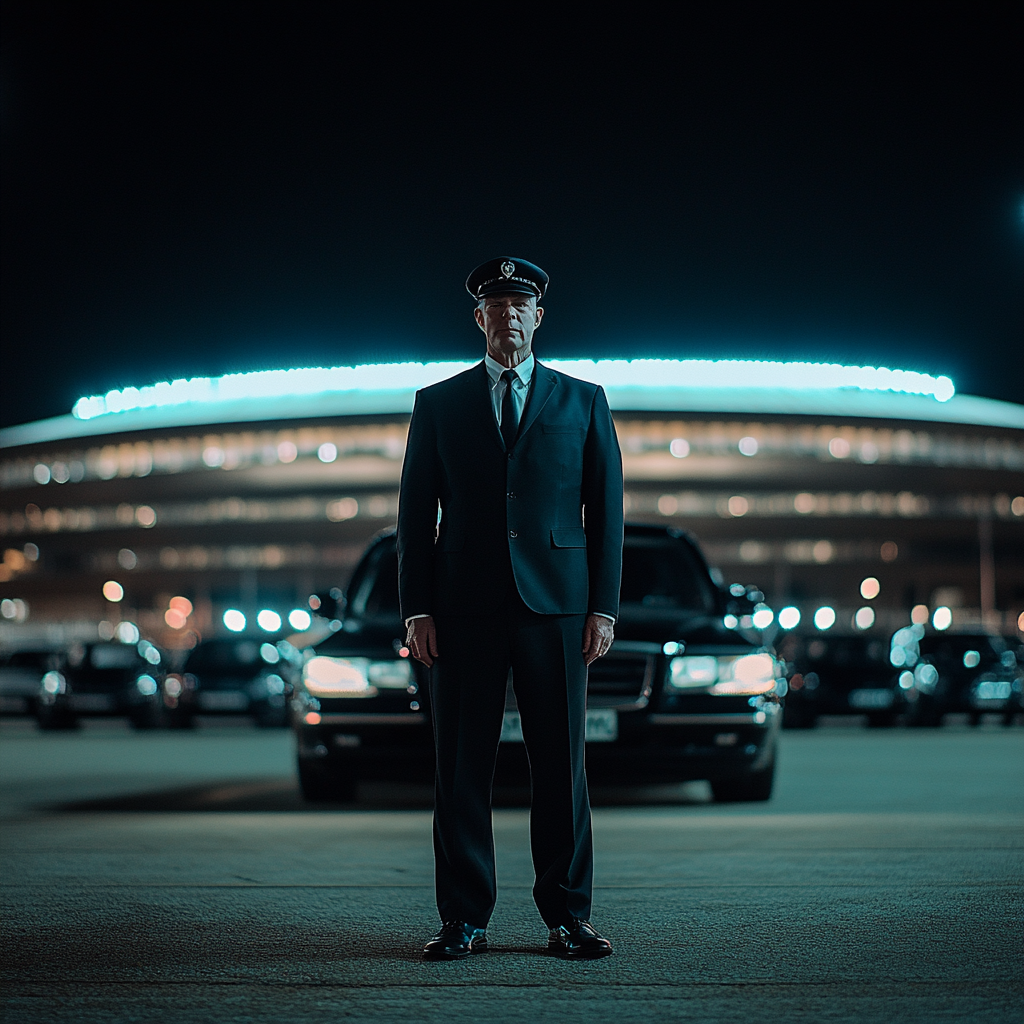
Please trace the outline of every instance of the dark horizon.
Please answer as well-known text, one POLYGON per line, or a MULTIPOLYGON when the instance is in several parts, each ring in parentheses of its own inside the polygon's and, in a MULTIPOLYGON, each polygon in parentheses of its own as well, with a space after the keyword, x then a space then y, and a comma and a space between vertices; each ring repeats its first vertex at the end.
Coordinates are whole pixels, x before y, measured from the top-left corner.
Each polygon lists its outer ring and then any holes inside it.
POLYGON ((802 359, 899 367, 952 376, 959 392, 1020 402, 1024 377, 1024 113, 1020 7, 1010 3, 767 8, 745 3, 688 6, 639 19, 535 26, 367 14, 356 27, 329 4, 146 5, 13 2, 3 13, 3 426, 67 413, 78 396, 167 379, 282 367, 476 357, 482 345, 462 283, 472 266, 496 255, 522 256, 545 267, 552 279, 537 353, 551 357, 665 356, 802 359))

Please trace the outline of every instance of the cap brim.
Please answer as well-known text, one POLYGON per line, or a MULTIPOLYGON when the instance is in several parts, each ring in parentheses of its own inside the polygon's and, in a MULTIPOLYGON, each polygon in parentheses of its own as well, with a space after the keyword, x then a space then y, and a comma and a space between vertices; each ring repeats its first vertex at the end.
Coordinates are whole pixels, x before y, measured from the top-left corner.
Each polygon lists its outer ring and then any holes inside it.
POLYGON ((475 297, 480 298, 490 295, 499 294, 523 294, 532 296, 539 299, 541 296, 538 288, 517 282, 505 281, 494 282, 481 288, 475 297))

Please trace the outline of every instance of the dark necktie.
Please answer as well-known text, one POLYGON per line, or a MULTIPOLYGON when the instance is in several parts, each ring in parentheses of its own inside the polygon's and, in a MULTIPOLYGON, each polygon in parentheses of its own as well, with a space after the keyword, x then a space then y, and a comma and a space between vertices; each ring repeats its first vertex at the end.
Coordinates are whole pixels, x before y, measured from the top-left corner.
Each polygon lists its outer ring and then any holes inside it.
POLYGON ((505 384, 505 391, 502 399, 501 410, 500 430, 506 450, 511 450, 514 444, 517 435, 518 425, 516 418, 512 392, 512 385, 515 375, 513 371, 507 370, 502 373, 500 378, 505 384))

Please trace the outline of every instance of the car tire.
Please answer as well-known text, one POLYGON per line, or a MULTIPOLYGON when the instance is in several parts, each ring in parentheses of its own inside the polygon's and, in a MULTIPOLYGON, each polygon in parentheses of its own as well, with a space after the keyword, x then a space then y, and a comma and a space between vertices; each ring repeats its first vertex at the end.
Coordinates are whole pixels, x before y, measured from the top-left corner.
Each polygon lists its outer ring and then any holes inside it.
POLYGON ((356 799, 356 780, 350 775, 328 770, 321 764, 312 764, 301 757, 298 761, 299 784, 304 799, 311 803, 350 803, 356 799))
POLYGON ((775 770, 775 760, 773 756, 771 763, 762 769, 740 777, 711 781, 711 789, 716 802, 726 803, 741 802, 760 802, 769 800, 772 794, 775 770))
POLYGON ((943 715, 937 708, 930 706, 921 708, 920 701, 908 719, 908 725, 913 727, 930 728, 937 728, 942 726, 943 722, 943 715))
POLYGON ((785 706, 783 712, 783 727, 789 729, 811 729, 815 727, 818 718, 810 709, 799 707, 785 706))
POLYGON ((163 725, 158 711, 147 710, 141 713, 137 713, 129 716, 129 722, 132 729, 138 731, 151 731, 159 728, 163 725))
POLYGON ((167 728, 175 730, 189 730, 194 729, 196 725, 195 718, 192 714, 187 714, 169 713, 166 718, 167 728))
POLYGON ((888 712, 883 713, 869 714, 867 717, 867 726, 870 728, 891 728, 895 725, 896 717, 894 713, 888 712))
POLYGON ((40 709, 36 715, 38 728, 42 731, 72 731, 77 729, 80 723, 77 718, 72 714, 40 709))

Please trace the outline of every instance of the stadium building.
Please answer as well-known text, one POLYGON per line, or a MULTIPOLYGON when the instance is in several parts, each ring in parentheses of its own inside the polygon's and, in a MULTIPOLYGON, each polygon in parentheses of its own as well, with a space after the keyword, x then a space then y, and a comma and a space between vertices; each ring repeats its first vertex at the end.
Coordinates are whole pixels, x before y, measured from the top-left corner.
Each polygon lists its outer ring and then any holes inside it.
MULTIPOLYGON (((343 584, 369 537, 395 522, 406 433, 416 389, 469 365, 437 363, 267 372, 153 385, 79 400, 73 414, 0 430, 1 639, 105 633, 130 620, 155 642, 178 648, 223 631, 225 611, 241 612, 252 629, 261 610, 268 625, 308 606, 308 597, 343 584)), ((836 629, 905 624, 914 606, 949 608, 953 624, 1015 630, 1024 607, 1024 406, 956 394, 949 379, 904 371, 817 364, 636 360, 549 364, 606 386, 624 458, 626 518, 681 526, 695 534, 725 582, 758 585, 772 609, 792 604, 806 617, 825 604, 836 610, 836 629)))

